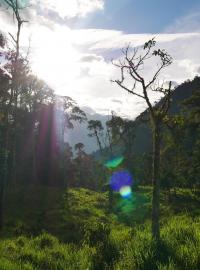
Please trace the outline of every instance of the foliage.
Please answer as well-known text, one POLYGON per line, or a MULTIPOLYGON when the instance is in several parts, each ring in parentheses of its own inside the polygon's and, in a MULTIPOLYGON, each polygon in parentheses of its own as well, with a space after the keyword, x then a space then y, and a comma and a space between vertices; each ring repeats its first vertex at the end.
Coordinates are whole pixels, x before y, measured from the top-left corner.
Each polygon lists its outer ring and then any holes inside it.
POLYGON ((199 269, 200 265, 200 254, 199 243, 200 239, 199 235, 199 219, 193 220, 186 215, 184 216, 180 216, 169 219, 164 225, 161 231, 161 241, 158 245, 151 237, 149 231, 148 226, 143 229, 137 230, 133 230, 133 233, 131 235, 132 239, 126 242, 126 246, 123 246, 123 249, 121 253, 121 256, 118 261, 115 265, 114 269, 118 270, 123 269, 135 269, 139 270, 144 269, 174 269, 178 270, 185 269, 199 269))
POLYGON ((12 239, 0 240, 0 266, 2 270, 31 269, 39 270, 40 269, 50 269, 55 270, 62 269, 81 269, 88 269, 92 270, 99 269, 108 269, 119 270, 123 269, 150 270, 170 269, 183 270, 191 269, 194 270, 199 269, 200 265, 200 222, 199 218, 193 219, 186 215, 181 215, 170 218, 165 222, 161 231, 161 240, 159 244, 152 239, 150 233, 150 229, 148 224, 140 228, 136 227, 132 229, 124 226, 119 226, 115 227, 110 231, 103 227, 95 232, 95 227, 92 228, 94 234, 85 234, 84 242, 78 245, 61 243, 58 239, 49 234, 45 233, 33 238, 29 238, 22 236, 12 239))
POLYGON ((81 247, 78 247, 72 244, 63 244, 59 243, 58 239, 46 233, 43 234, 38 236, 39 237, 29 239, 25 237, 20 237, 13 240, 5 240, 0 242, 0 267, 2 270, 6 269, 15 270, 21 269, 28 270, 40 270, 49 269, 64 270, 83 269, 81 270, 89 269, 93 269, 94 259, 96 253, 95 248, 90 247, 86 245, 81 247))

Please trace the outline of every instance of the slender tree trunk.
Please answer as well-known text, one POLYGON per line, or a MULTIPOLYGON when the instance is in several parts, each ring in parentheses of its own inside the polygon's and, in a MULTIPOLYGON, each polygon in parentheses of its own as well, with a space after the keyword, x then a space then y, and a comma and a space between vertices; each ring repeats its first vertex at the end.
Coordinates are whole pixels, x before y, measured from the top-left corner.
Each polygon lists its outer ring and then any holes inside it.
POLYGON ((4 222, 3 213, 3 208, 4 194, 4 189, 3 184, 0 188, 0 233, 2 231, 4 222))
POLYGON ((159 223, 160 215, 160 178, 159 174, 160 160, 160 152, 161 134, 161 130, 160 123, 156 121, 154 121, 153 126, 153 175, 152 180, 153 188, 152 207, 152 235, 154 239, 159 240, 160 236, 160 227, 159 223))
POLYGON ((168 204, 171 204, 172 200, 171 192, 171 188, 168 188, 168 204))
POLYGON ((4 223, 4 211, 3 207, 5 194, 5 190, 6 186, 5 186, 7 178, 7 164, 7 136, 6 139, 6 144, 5 149, 4 147, 2 151, 3 155, 3 161, 1 169, 0 178, 0 232, 2 231, 4 223))
POLYGON ((34 134, 34 130, 33 133, 33 143, 32 147, 33 163, 33 169, 32 178, 33 176, 31 183, 29 184, 33 185, 31 184, 35 185, 37 182, 37 177, 38 179, 37 174, 37 156, 36 152, 37 154, 36 143, 36 135, 34 134))
POLYGON ((110 152, 111 157, 113 157, 112 141, 111 136, 108 126, 107 128, 107 133, 109 146, 110 152))
POLYGON ((102 156, 103 149, 102 148, 101 142, 97 131, 95 128, 94 132, 97 142, 98 147, 99 145, 99 149, 102 156))
POLYGON ((4 211, 3 207, 5 192, 6 184, 7 180, 8 164, 8 143, 9 145, 8 122, 5 130, 5 134, 2 136, 5 141, 5 143, 4 148, 1 142, 2 156, 3 156, 2 160, 2 163, 0 175, 0 231, 2 231, 4 223, 4 211))

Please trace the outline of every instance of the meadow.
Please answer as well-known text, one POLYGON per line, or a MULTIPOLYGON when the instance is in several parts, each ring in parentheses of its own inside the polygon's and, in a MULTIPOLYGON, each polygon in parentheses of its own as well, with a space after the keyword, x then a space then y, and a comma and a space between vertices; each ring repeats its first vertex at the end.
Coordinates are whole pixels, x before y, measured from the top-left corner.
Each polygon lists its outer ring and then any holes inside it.
POLYGON ((164 269, 173 270, 200 269, 200 219, 198 206, 199 202, 199 194, 193 193, 188 189, 179 189, 171 193, 171 204, 166 192, 162 191, 161 202, 161 239, 158 243, 151 238, 150 218, 151 214, 150 205, 151 187, 137 187, 130 198, 124 199, 115 194, 113 212, 109 213, 107 205, 107 193, 100 193, 86 189, 71 189, 65 195, 59 190, 46 189, 46 198, 44 198, 44 188, 29 191, 21 202, 17 196, 9 196, 8 207, 8 214, 3 238, 0 242, 0 269, 16 270, 21 269, 47 270, 104 269, 123 270, 164 269), (43 209, 38 212, 38 205, 42 205, 43 209), (17 202, 17 208, 22 210, 15 212, 17 202))

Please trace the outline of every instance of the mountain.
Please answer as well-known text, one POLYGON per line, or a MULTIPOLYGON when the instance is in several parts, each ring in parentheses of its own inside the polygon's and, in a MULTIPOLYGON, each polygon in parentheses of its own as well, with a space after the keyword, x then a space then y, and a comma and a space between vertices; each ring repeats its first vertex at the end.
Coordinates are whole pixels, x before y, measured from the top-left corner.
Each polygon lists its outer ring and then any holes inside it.
MULTIPOLYGON (((151 151, 151 131, 148 122, 148 113, 146 109, 145 111, 138 116, 135 121, 136 122, 136 126, 134 144, 134 150, 135 154, 140 154, 142 153, 151 151)), ((184 100, 189 98, 194 92, 199 91, 200 91, 200 77, 195 77, 192 81, 188 80, 177 86, 173 92, 172 97, 171 105, 169 110, 169 114, 171 115, 180 114, 183 108, 182 103, 184 100)), ((158 102, 162 102, 162 98, 161 100, 158 102)))
MULTIPOLYGON (((149 126, 148 121, 142 121, 148 118, 148 114, 147 110, 142 113, 134 120, 136 124, 134 143, 133 149, 135 154, 140 154, 151 151, 151 131, 149 126)), ((184 100, 188 98, 196 91, 200 91, 200 77, 195 77, 192 81, 188 80, 176 87, 172 95, 172 100, 169 112, 169 114, 173 115, 175 114, 179 114, 182 108, 181 104, 184 100)), ((69 142, 73 146, 78 142, 84 143, 86 152, 90 153, 94 152, 98 150, 97 144, 95 138, 88 137, 87 123, 81 123, 83 124, 74 123, 74 130, 68 130, 65 136, 65 140, 69 142)), ((81 107, 85 112, 87 116, 88 120, 94 119, 95 120, 100 120, 104 127, 106 122, 109 118, 109 116, 105 115, 98 114, 89 107, 81 107)))

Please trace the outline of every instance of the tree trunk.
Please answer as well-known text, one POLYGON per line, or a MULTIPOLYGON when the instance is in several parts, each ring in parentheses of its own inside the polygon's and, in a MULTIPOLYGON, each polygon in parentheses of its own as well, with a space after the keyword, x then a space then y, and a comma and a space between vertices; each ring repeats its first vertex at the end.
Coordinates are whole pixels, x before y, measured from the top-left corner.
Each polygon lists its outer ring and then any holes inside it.
POLYGON ((172 200, 171 192, 171 188, 169 188, 168 191, 168 204, 171 204, 172 200))
POLYGON ((4 148, 2 144, 0 145, 2 150, 2 165, 0 169, 1 170, 0 173, 0 232, 2 231, 4 223, 4 218, 3 220, 4 212, 3 205, 5 193, 5 190, 7 181, 8 163, 8 143, 9 145, 8 138, 8 125, 6 128, 5 135, 3 134, 2 138, 5 139, 5 143, 4 148))
POLYGON ((3 205, 4 199, 5 183, 7 176, 7 155, 6 150, 8 149, 3 149, 3 157, 4 155, 3 166, 1 167, 0 178, 1 178, 0 181, 0 232, 2 231, 4 223, 4 212, 3 205))
POLYGON ((154 239, 159 240, 160 236, 160 227, 159 223, 160 213, 160 180, 159 176, 160 158, 160 150, 161 136, 161 132, 160 123, 156 121, 154 121, 153 126, 153 175, 152 180, 153 188, 152 207, 152 235, 154 239))
POLYGON ((3 222, 4 224, 3 219, 3 202, 4 196, 3 187, 1 187, 0 190, 0 233, 2 231, 3 227, 3 222))

